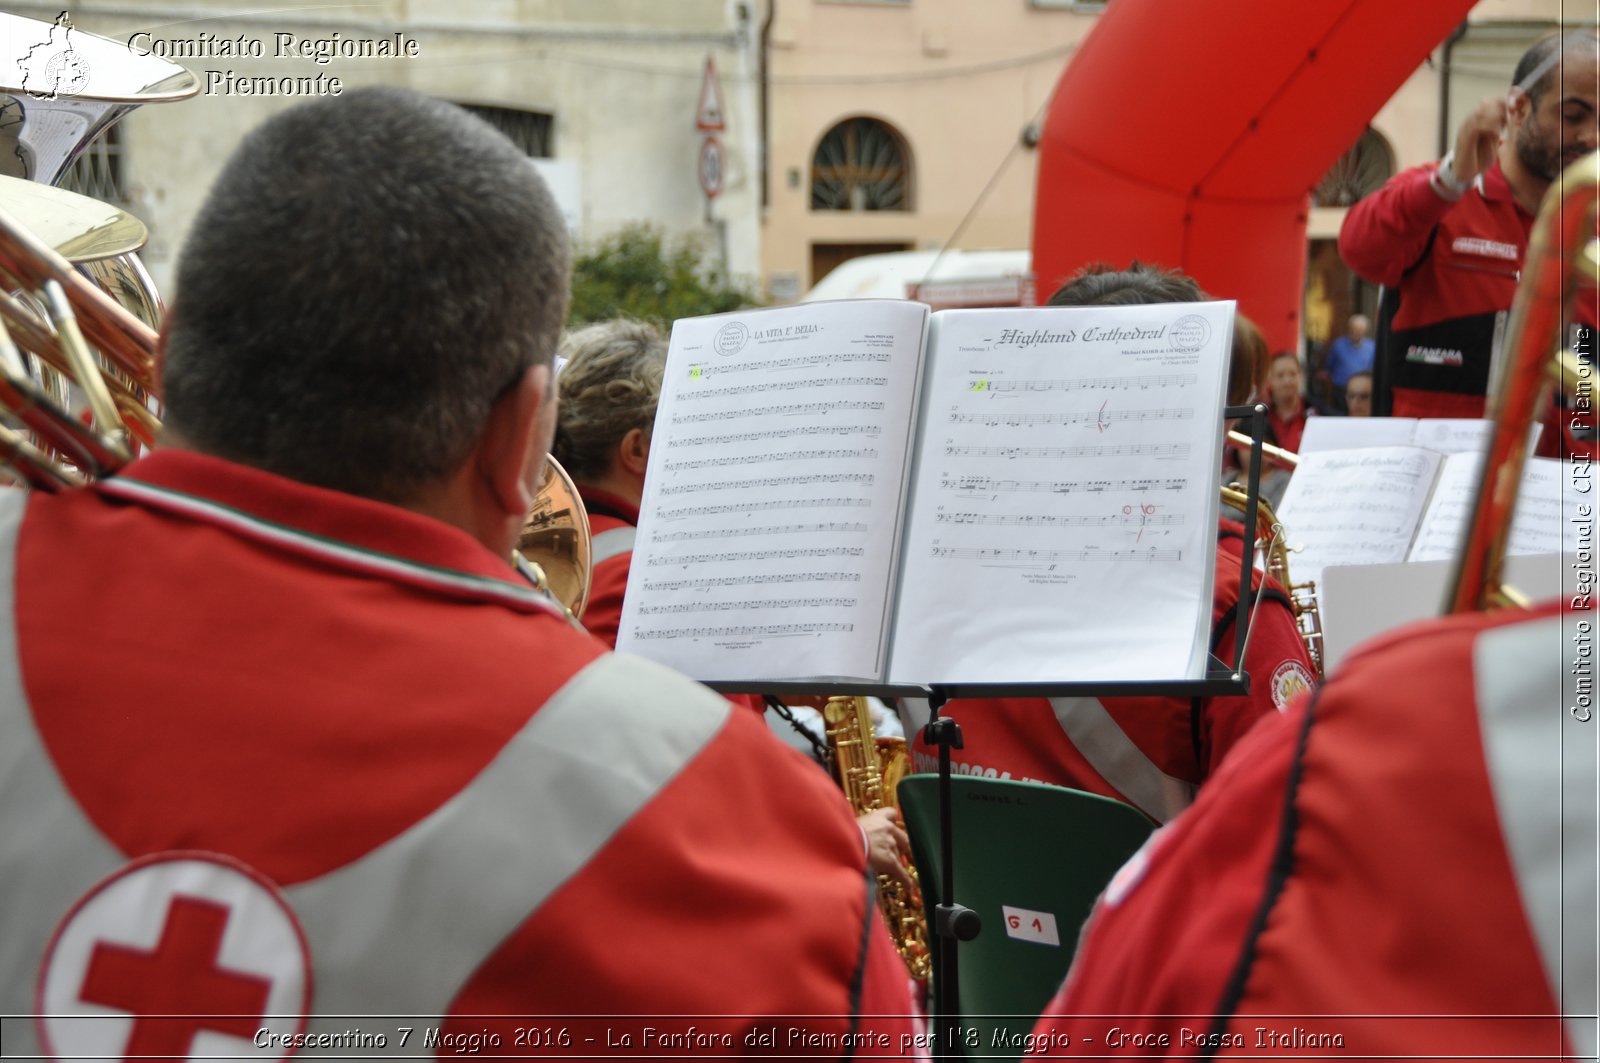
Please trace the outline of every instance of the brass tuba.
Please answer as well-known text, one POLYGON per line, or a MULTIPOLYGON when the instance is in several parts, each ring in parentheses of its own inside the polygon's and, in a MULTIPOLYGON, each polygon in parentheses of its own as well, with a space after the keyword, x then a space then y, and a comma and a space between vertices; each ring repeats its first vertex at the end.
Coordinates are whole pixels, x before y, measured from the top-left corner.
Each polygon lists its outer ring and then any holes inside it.
POLYGON ((1596 207, 1600 197, 1600 152, 1569 165, 1547 193, 1533 227, 1523 273, 1512 308, 1505 345, 1507 353, 1499 385, 1490 391, 1488 414, 1495 420, 1463 544, 1456 561, 1445 612, 1464 612, 1523 604, 1520 596, 1501 584, 1500 578, 1516 500, 1527 455, 1529 430, 1554 376, 1578 398, 1578 409, 1594 412, 1593 367, 1581 363, 1571 351, 1559 351, 1580 278, 1600 284, 1600 253, 1596 240, 1596 207))
MULTIPOLYGON (((905 739, 878 739, 865 698, 838 696, 829 698, 823 710, 827 737, 838 779, 851 806, 859 814, 888 806, 898 808, 897 785, 907 772, 909 761, 905 739)), ((878 875, 878 899, 897 948, 913 979, 926 984, 931 974, 932 960, 927 941, 926 918, 919 898, 908 895, 901 883, 884 874, 878 875)), ((908 867, 913 882, 917 881, 915 867, 908 867)))

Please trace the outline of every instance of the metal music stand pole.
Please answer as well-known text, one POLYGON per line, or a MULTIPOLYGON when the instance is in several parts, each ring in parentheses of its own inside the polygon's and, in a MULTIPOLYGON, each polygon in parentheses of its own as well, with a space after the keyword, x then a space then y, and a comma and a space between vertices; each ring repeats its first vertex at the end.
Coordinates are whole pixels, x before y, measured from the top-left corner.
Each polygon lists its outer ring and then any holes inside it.
POLYGON ((954 859, 951 749, 963 747, 960 729, 954 718, 940 716, 940 709, 949 697, 940 687, 931 687, 929 693, 930 719, 923 731, 924 741, 939 748, 939 785, 941 874, 940 889, 941 903, 935 907, 931 921, 935 934, 935 1029, 938 1039, 937 1059, 947 1060, 964 1058, 959 1051, 959 996, 958 941, 971 941, 982 930, 979 913, 954 902, 954 859))

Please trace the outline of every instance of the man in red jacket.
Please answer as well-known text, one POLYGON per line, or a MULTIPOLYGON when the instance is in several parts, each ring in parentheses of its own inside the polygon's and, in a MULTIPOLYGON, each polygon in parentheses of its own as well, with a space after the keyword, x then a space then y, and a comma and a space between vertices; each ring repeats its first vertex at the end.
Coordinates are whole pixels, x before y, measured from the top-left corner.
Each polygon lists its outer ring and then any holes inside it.
MULTIPOLYGON (((1600 71, 1594 32, 1587 30, 1543 38, 1525 53, 1517 65, 1509 93, 1482 101, 1458 128, 1454 146, 1441 162, 1407 169, 1350 208, 1338 238, 1342 258, 1359 275, 1398 294, 1398 305, 1376 352, 1377 412, 1412 417, 1482 417, 1493 349, 1515 293, 1532 223, 1542 199, 1563 168, 1600 146, 1600 71)), ((1580 300, 1579 320, 1595 325, 1593 300, 1580 300)))
POLYGON ((1151 1055, 1382 1058, 1592 1058, 1596 1048, 1596 754, 1592 660, 1595 611, 1588 593, 1531 611, 1463 615, 1416 625, 1362 648, 1308 702, 1252 731, 1182 819, 1160 832, 1116 875, 1091 916, 1071 972, 1035 1031, 1151 1055))
POLYGON ((0 1014, 7 1051, 73 1058, 419 1053, 744 1055, 761 1049, 848 1056, 872 1033, 873 1052, 916 1051, 906 973, 876 912, 859 832, 827 779, 723 699, 660 667, 609 653, 512 572, 509 555, 540 480, 556 417, 551 359, 566 308, 568 253, 560 212, 520 150, 455 106, 397 89, 367 89, 285 110, 248 136, 221 174, 187 239, 164 341, 165 445, 109 480, 63 495, 0 495, 0 1014))

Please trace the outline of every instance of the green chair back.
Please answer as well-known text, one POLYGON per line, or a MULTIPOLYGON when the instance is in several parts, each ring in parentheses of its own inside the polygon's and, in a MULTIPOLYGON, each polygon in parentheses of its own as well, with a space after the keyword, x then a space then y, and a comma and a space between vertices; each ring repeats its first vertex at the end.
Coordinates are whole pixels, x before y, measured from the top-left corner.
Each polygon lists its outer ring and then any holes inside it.
MULTIPOLYGON (((959 1023, 967 1056, 1006 1059, 1022 1056, 1023 1038, 1063 981, 1075 951, 1079 931, 1094 902, 1117 869, 1143 844, 1155 825, 1129 804, 1085 792, 1039 783, 957 776, 951 779, 953 848, 955 857, 954 902, 978 912, 983 928, 975 940, 958 943, 959 1023)), ((904 777, 897 790, 927 911, 941 901, 942 866, 938 775, 921 774, 904 777)), ((938 945, 930 926, 929 943, 935 954, 933 1002, 937 1005, 938 945)))

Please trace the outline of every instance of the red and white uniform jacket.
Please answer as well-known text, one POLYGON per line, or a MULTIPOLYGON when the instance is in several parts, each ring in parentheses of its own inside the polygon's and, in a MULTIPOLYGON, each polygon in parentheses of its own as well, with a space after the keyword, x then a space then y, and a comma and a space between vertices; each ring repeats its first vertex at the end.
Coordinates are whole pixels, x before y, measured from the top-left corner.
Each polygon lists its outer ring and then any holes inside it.
MULTIPOLYGON (((1192 802, 1196 788, 1209 777, 1238 740, 1263 716, 1281 711, 1314 683, 1313 667, 1297 630, 1288 597, 1271 579, 1253 621, 1244 664, 1252 680, 1249 695, 1205 698, 1172 697, 955 699, 940 711, 960 724, 963 746, 950 752, 956 773, 1044 782, 1113 797, 1134 805, 1159 823, 1169 820, 1192 802)), ((1232 661, 1243 528, 1226 520, 1219 535, 1213 605, 1212 652, 1224 661, 1232 661)), ((928 718, 927 702, 908 698, 900 704, 917 771, 937 771, 938 747, 928 745, 920 730, 928 718)))
POLYGON ((591 559, 592 567, 590 589, 581 620, 586 630, 615 648, 636 534, 639 514, 637 505, 610 493, 589 487, 579 487, 579 493, 587 512, 591 535, 591 559))
POLYGON ((55 496, 0 492, 0 782, 0 1014, 48 1017, 5 1020, 6 1051, 76 1057, 328 1054, 447 1052, 660 1056, 675 1033, 698 1054, 746 1055, 745 1034, 773 1024, 839 1037, 777 1045, 775 1051, 846 1055, 843 1034, 881 1029, 897 1051, 912 1008, 904 969, 878 916, 850 810, 820 772, 718 696, 653 664, 605 652, 466 534, 422 516, 189 453, 161 451, 91 489, 55 496), (564 1020, 562 1016, 654 1016, 649 1019, 564 1020))
MULTIPOLYGON (((1339 234, 1340 256, 1359 276, 1398 292, 1399 301, 1386 342, 1377 352, 1393 394, 1392 416, 1482 418, 1491 357, 1514 299, 1534 218, 1517 204, 1499 163, 1494 164, 1454 203, 1441 197, 1430 184, 1436 163, 1407 169, 1350 208, 1339 234)), ((1592 327, 1597 321, 1592 289, 1588 298, 1578 298, 1577 320, 1592 327)), ((1553 455, 1561 437, 1561 426, 1546 427, 1543 450, 1553 455)))
POLYGON ((1359 650, 1311 699, 1253 731, 1180 821, 1157 833, 1113 879, 1092 916, 1065 986, 1040 1021, 1039 1030, 1102 1041, 1109 1029, 1139 1036, 1142 1053, 1399 1058, 1592 1058, 1596 1048, 1596 758, 1592 646, 1595 614, 1553 604, 1535 611, 1463 616, 1416 625, 1359 650))

